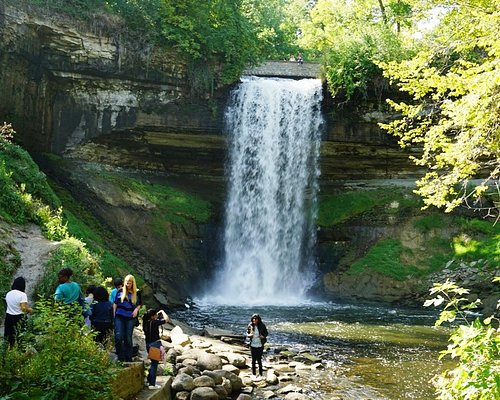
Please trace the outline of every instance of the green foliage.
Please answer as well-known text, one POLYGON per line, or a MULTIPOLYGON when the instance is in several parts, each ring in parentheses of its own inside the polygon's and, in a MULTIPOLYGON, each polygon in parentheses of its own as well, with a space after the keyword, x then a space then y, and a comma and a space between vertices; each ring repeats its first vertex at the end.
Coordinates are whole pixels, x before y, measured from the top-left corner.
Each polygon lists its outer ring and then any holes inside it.
POLYGON ((211 215, 211 210, 210 203, 188 193, 180 191, 165 185, 152 184, 143 182, 132 178, 114 176, 102 174, 102 177, 119 186, 121 190, 134 196, 140 198, 155 205, 158 222, 167 221, 174 223, 183 223, 191 221, 200 222, 207 222, 211 215))
POLYGON ((432 214, 424 216, 415 221, 415 227, 421 231, 422 233, 426 233, 434 229, 441 229, 445 227, 447 223, 447 221, 442 214, 436 213, 432 213, 432 214))
POLYGON ((244 66, 260 59, 262 46, 257 36, 257 26, 252 24, 244 13, 241 0, 209 0, 201 2, 194 0, 127 0, 112 0, 107 2, 111 10, 124 18, 127 26, 132 30, 146 37, 149 41, 161 46, 169 46, 185 57, 191 64, 197 60, 209 66, 212 72, 218 74, 221 82, 232 82, 239 77, 244 66))
POLYGON ((4 399, 20 399, 24 398, 46 400, 77 399, 116 399, 111 390, 111 382, 116 374, 116 370, 106 351, 96 344, 91 333, 83 327, 83 321, 79 304, 63 305, 49 301, 38 301, 35 305, 35 309, 29 329, 21 336, 19 345, 8 351, 3 350, 0 395, 8 395, 4 399))
POLYGON ((60 201, 47 183, 46 176, 42 173, 26 151, 19 146, 12 143, 10 139, 14 133, 10 125, 3 124, 0 128, 0 217, 10 222, 21 223, 34 222, 40 225, 47 238, 54 240, 61 240, 67 236, 67 232, 61 216, 60 201))
MULTIPOLYGON (((21 263, 20 255, 15 248, 0 243, 0 275, 3 279, 0 279, 0 299, 4 299, 6 294, 10 289, 10 285, 11 279, 14 273, 20 265, 21 263)), ((3 316, 5 312, 5 302, 1 300, 0 305, 0 316, 3 316)))
POLYGON ((456 218, 455 222, 461 229, 461 233, 453 238, 453 246, 456 258, 469 262, 477 260, 482 260, 482 264, 491 268, 494 268, 500 264, 500 224, 492 224, 488 221, 477 219, 456 218))
POLYGON ((413 259, 412 250, 403 247, 400 241, 392 239, 386 239, 378 242, 372 247, 364 257, 353 263, 349 271, 350 274, 359 274, 368 269, 390 277, 396 280, 403 281, 411 277, 416 277, 425 275, 432 271, 427 268, 419 268, 415 265, 403 262, 404 258, 413 259))
POLYGON ((116 252, 128 254, 129 250, 120 239, 116 239, 112 233, 95 218, 96 217, 74 199, 67 191, 54 182, 50 182, 59 197, 64 204, 64 209, 63 216, 67 224, 69 235, 86 243, 86 247, 99 259, 100 271, 104 277, 113 277, 124 276, 130 273, 135 276, 138 286, 141 287, 144 283, 142 277, 136 272, 134 268, 123 259, 115 254, 116 252))
MULTIPOLYGON (((420 51, 410 60, 383 64, 385 75, 413 98, 411 102, 390 102, 394 109, 402 114, 402 118, 382 126, 390 133, 398 137, 402 146, 422 146, 422 155, 413 158, 416 164, 427 167, 429 172, 418 182, 418 192, 423 198, 426 206, 434 205, 449 212, 464 203, 469 206, 482 208, 494 216, 498 215, 498 208, 491 199, 499 201, 498 178, 500 174, 499 148, 500 134, 498 127, 500 119, 500 71, 498 64, 500 57, 500 40, 498 34, 498 27, 500 23, 500 3, 477 0, 460 0, 447 10, 439 25, 421 46, 420 51), (481 178, 482 183, 469 182, 475 178, 481 178), (484 203, 485 195, 491 198, 484 203)), ((447 5, 447 2, 435 1, 433 5, 447 5)))
POLYGON ((492 317, 488 317, 482 320, 478 317, 471 321, 468 311, 475 309, 480 301, 471 302, 467 299, 468 291, 447 280, 444 284, 435 284, 429 292, 435 297, 425 302, 424 306, 444 306, 437 321, 436 326, 446 323, 459 323, 450 338, 450 343, 447 348, 441 352, 440 358, 449 357, 458 361, 457 367, 453 369, 447 369, 441 375, 434 378, 434 382, 438 399, 445 400, 496 400, 500 391, 500 331, 498 327, 499 319, 492 317))
POLYGON ((298 41, 302 46, 320 55, 324 61, 325 75, 329 88, 333 95, 341 93, 349 99, 356 95, 366 95, 369 87, 375 87, 372 83, 382 75, 378 63, 382 61, 400 60, 406 57, 407 51, 403 44, 402 38, 392 29, 392 22, 398 20, 400 31, 401 23, 408 12, 409 5, 403 9, 402 5, 391 7, 391 16, 387 15, 385 8, 381 7, 382 2, 367 0, 358 1, 353 3, 338 2, 331 0, 318 0, 309 13, 309 18, 304 21, 303 26, 304 36, 298 41))
POLYGON ((99 266, 99 259, 89 251, 84 243, 77 239, 71 237, 62 241, 58 247, 51 254, 46 266, 46 270, 42 280, 36 288, 36 294, 44 298, 51 298, 58 283, 57 276, 58 271, 63 268, 71 268, 74 274, 71 279, 81 285, 82 289, 91 284, 98 285, 102 284, 103 278, 99 266))
POLYGON ((415 197, 402 190, 392 188, 384 189, 346 192, 335 196, 324 196, 319 198, 319 205, 317 223, 319 226, 328 227, 344 222, 351 218, 362 214, 379 206, 387 206, 387 212, 390 213, 392 202, 396 206, 395 210, 405 207, 416 206, 418 202, 415 197))

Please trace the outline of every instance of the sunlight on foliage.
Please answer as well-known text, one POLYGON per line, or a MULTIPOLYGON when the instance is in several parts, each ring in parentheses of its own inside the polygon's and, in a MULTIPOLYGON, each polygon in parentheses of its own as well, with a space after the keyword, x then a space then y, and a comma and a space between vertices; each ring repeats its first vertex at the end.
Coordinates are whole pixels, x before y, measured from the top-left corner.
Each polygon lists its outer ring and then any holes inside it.
MULTIPOLYGON (((454 282, 448 280, 443 283, 434 285, 429 294, 436 296, 425 302, 424 306, 444 306, 437 321, 436 326, 448 323, 458 324, 450 338, 450 343, 447 348, 441 352, 440 358, 449 357, 458 361, 457 368, 447 370, 435 377, 433 382, 436 388, 437 398, 443 400, 496 400, 500 391, 500 336, 499 319, 492 316, 482 319, 475 317, 468 312, 475 309, 481 300, 470 302, 467 297, 469 290, 460 287, 454 282)), ((500 278, 495 278, 493 282, 498 282, 500 278)))
MULTIPOLYGON (((418 183, 418 193, 423 197, 426 206, 434 205, 449 212, 462 204, 483 210, 485 215, 498 217, 500 164, 500 71, 498 67, 500 58, 500 40, 498 34, 498 27, 500 23, 500 3, 475 0, 460 0, 444 15, 439 26, 422 46, 417 55, 409 60, 380 63, 385 75, 413 98, 411 102, 390 102, 394 109, 402 114, 401 118, 391 123, 381 125, 390 133, 398 137, 403 148, 417 144, 422 146, 422 155, 414 158, 415 164, 427 167, 429 171, 418 183)), ((435 6, 447 3, 436 1, 435 6)))

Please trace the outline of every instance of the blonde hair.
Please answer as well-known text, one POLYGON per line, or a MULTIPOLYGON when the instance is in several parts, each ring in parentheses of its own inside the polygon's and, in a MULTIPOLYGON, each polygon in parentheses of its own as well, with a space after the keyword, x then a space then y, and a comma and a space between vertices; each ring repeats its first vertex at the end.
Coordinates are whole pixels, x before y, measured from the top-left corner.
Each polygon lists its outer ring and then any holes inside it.
POLYGON ((137 286, 136 281, 134 276, 129 274, 124 278, 124 282, 122 290, 121 298, 121 302, 124 302, 127 295, 127 282, 130 281, 132 282, 132 286, 131 291, 132 296, 131 300, 132 304, 136 304, 137 300, 137 286))

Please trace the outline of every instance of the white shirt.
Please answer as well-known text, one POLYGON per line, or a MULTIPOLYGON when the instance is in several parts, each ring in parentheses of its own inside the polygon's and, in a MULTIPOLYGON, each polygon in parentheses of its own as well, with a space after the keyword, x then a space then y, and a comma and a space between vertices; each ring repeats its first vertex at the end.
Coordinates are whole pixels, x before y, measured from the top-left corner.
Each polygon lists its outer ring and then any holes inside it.
POLYGON ((261 342, 259 331, 257 326, 255 325, 253 328, 253 334, 251 338, 251 344, 250 342, 251 347, 262 347, 262 340, 261 342))
POLYGON ((10 290, 6 295, 5 299, 7 304, 7 308, 6 313, 13 315, 17 315, 24 314, 21 307, 21 303, 27 303, 28 301, 26 293, 22 292, 18 290, 10 290))

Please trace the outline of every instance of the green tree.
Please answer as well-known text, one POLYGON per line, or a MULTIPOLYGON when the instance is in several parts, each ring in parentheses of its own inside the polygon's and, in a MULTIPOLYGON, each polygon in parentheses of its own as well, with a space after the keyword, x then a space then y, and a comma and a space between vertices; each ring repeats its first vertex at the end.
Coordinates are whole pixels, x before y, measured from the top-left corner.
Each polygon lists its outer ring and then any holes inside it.
POLYGON ((500 22, 500 2, 481 0, 461 0, 457 1, 437 1, 432 3, 436 10, 446 10, 439 25, 421 44, 422 48, 413 58, 400 62, 396 61, 381 64, 388 78, 411 96, 411 100, 399 103, 392 101, 391 105, 401 114, 401 118, 383 127, 399 138, 402 147, 419 145, 422 149, 421 155, 413 158, 416 164, 428 168, 428 172, 418 182, 418 192, 423 198, 426 206, 432 205, 443 208, 449 212, 461 204, 485 209, 488 215, 498 216, 498 204, 500 164, 500 40, 498 33, 500 22))
POLYGON ((358 0, 353 2, 328 0, 318 0, 309 12, 309 17, 303 23, 303 36, 300 41, 301 45, 316 52, 317 56, 322 58, 330 91, 335 95, 343 93, 348 99, 357 94, 365 95, 375 79, 383 75, 378 64, 382 61, 401 60, 406 54, 402 35, 398 34, 401 29, 401 21, 410 13, 411 7, 406 3, 397 7, 390 7, 381 1, 373 0, 358 0))

